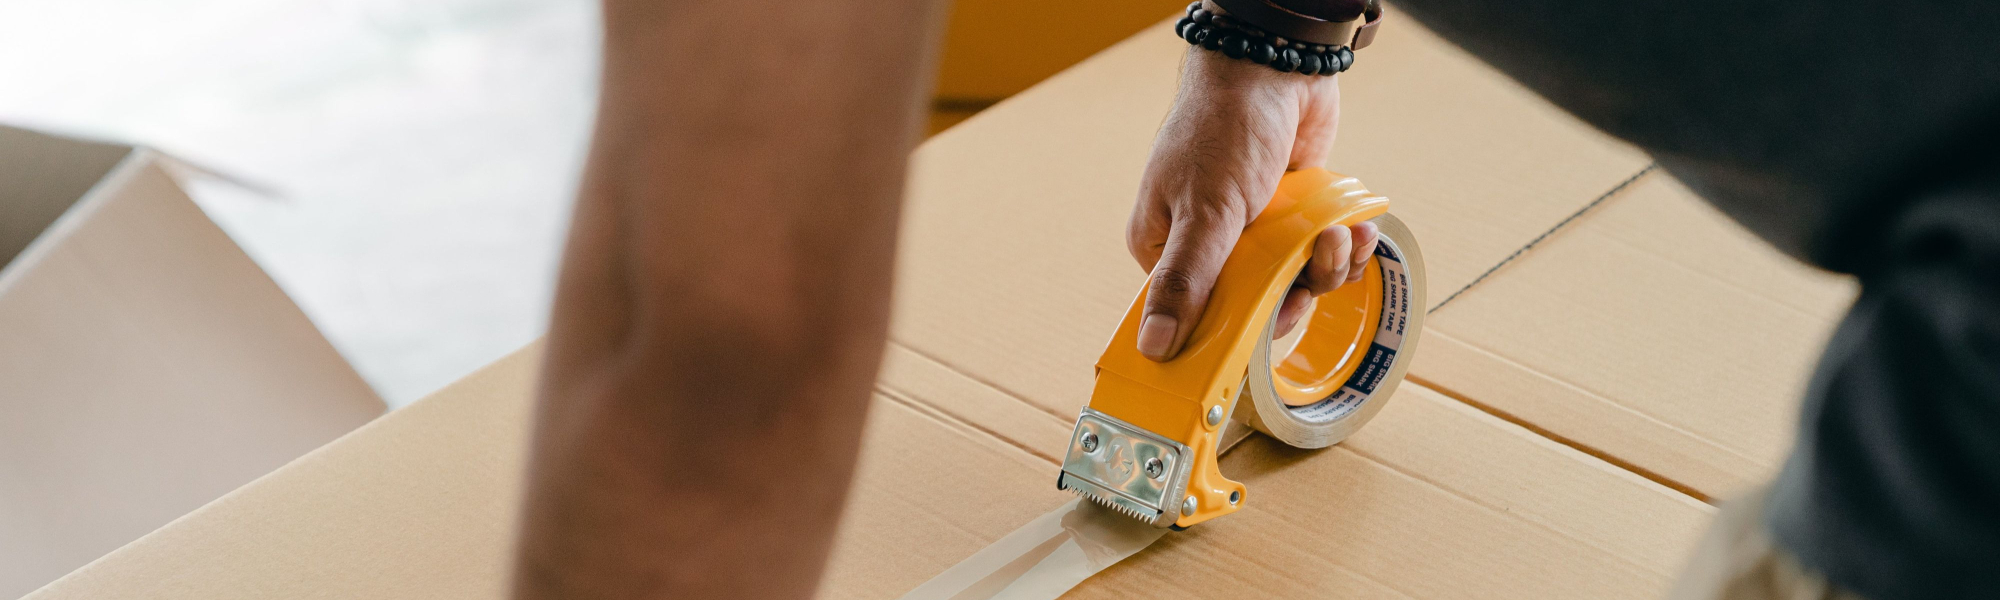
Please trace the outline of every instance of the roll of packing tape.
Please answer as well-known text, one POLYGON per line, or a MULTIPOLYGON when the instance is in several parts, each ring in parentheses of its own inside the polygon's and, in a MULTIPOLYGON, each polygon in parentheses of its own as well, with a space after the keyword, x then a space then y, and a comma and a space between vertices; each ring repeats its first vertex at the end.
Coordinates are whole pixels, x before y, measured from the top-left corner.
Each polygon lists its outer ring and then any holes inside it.
MULTIPOLYGON (((1349 284, 1315 300, 1306 319, 1291 335, 1255 346, 1242 392, 1236 401, 1240 421, 1293 447, 1322 448, 1338 443, 1354 433, 1379 411, 1404 377, 1422 325, 1426 303, 1422 254, 1407 226, 1391 215, 1374 218, 1380 230, 1379 243, 1359 284, 1349 284)), ((1270 339, 1276 322, 1275 313, 1266 321, 1264 339, 1270 339)))

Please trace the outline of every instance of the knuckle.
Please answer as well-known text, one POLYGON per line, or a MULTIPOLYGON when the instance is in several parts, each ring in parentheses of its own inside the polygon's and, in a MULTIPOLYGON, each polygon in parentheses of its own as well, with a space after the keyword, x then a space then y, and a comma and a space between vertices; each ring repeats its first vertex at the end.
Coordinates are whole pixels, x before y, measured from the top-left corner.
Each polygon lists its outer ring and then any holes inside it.
POLYGON ((1335 255, 1315 255, 1307 264, 1307 272, 1310 276, 1319 277, 1327 277, 1336 274, 1344 261, 1335 255))
POLYGON ((1303 276, 1299 278, 1297 283, 1305 288, 1310 294, 1317 295, 1323 292, 1333 282, 1332 272, 1320 265, 1309 265, 1303 276))
POLYGON ((1164 268, 1156 270, 1152 277, 1152 296, 1163 303, 1173 303, 1177 304, 1183 302, 1194 293, 1196 282, 1192 276, 1178 269, 1164 268))
POLYGON ((1127 249, 1131 256, 1137 260, 1143 265, 1157 259, 1159 255, 1158 244, 1144 234, 1134 233, 1128 233, 1126 243, 1127 249))
POLYGON ((1168 224, 1161 222, 1147 211, 1136 211, 1127 224, 1125 239, 1127 250, 1144 268, 1149 268, 1161 258, 1165 242, 1168 236, 1168 224))
POLYGON ((1324 229, 1321 233, 1327 241, 1340 242, 1344 242, 1349 241, 1352 237, 1353 231, 1348 227, 1335 225, 1324 229))
POLYGON ((1328 278, 1320 285, 1313 289, 1314 295, 1320 295, 1336 290, 1345 280, 1345 273, 1336 273, 1328 278))
POLYGON ((1210 192, 1190 196, 1183 209, 1183 223, 1188 226, 1198 228, 1204 231, 1225 229, 1233 226, 1240 229, 1243 220, 1241 203, 1233 200, 1232 195, 1226 192, 1210 192))

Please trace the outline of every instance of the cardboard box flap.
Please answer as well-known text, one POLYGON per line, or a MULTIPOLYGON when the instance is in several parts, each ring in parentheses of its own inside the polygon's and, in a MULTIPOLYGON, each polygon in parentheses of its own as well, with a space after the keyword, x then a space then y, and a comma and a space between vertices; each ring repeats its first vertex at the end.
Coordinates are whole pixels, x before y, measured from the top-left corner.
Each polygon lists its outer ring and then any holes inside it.
POLYGON ((1854 294, 1850 281, 1808 268, 1771 249, 1662 173, 1653 173, 1434 314, 1410 377, 1445 389, 1701 495, 1718 498, 1772 476, 1790 445, 1798 398, 1826 337, 1854 294))
POLYGON ((505 556, 510 550, 537 354, 532 348, 508 356, 417 403, 380 418, 30 594, 27 598, 151 599, 304 598, 501 598, 508 580, 505 556))
POLYGON ((71 139, 0 125, 0 281, 4 281, 5 268, 25 249, 133 150, 127 146, 71 139))
MULTIPOLYGON (((1093 363, 1145 277, 1124 246, 1125 225, 1152 140, 1174 94, 1178 65, 1187 47, 1162 25, 1148 30, 930 140, 915 155, 904 221, 893 338, 919 354, 1055 412, 1074 415, 1090 388, 1093 363)), ((1646 158, 1580 124, 1405 18, 1367 50, 1355 70, 1342 75, 1343 124, 1329 168, 1361 177, 1372 189, 1393 198, 1393 210, 1415 231, 1426 257, 1434 303, 1644 168, 1646 158)))
POLYGON ((40 213, 46 226, 0 276, 0 415, 0 550, 0 597, 18 596, 97 558, 380 415, 385 406, 289 298, 188 198, 151 151, 69 141, 9 130, 0 149, 32 152, 0 167, 53 209, 40 213))

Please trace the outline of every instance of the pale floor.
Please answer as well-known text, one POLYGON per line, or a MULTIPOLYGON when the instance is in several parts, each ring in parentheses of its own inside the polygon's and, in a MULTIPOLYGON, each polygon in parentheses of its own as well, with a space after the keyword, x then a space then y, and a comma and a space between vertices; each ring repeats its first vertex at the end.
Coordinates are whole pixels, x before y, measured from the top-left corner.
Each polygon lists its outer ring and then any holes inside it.
POLYGON ((295 299, 392 406, 401 406, 534 339, 543 330, 556 257, 594 103, 595 3, 587 0, 68 0, 58 2, 0 1, 0 122, 150 145, 280 190, 279 198, 264 198, 212 182, 192 185, 197 200, 295 299))
MULTIPOLYGON (((568 204, 582 160, 595 98, 597 39, 596 0, 0 0, 0 123, 151 146, 277 191, 275 198, 211 181, 188 182, 197 201, 299 304, 392 407, 400 407, 535 339, 543 330, 568 204)), ((930 117, 930 131, 941 131, 991 102, 940 104, 930 117)))

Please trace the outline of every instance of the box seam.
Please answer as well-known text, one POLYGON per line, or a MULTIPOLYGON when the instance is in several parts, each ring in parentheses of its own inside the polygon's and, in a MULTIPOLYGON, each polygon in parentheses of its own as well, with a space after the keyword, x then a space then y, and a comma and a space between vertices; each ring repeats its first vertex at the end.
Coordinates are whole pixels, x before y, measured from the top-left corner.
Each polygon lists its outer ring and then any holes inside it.
POLYGON ((1669 477, 1620 458, 1606 451, 1549 430, 1492 405, 1474 400, 1466 395, 1415 375, 1406 375, 1407 380, 1434 391, 1447 398, 1524 429, 1535 435, 1595 458, 1612 466, 1648 480, 1693 499, 1712 505, 1717 503, 1717 499, 1693 487, 1669 477))
POLYGON ((25 246, 5 263, 0 265, 0 294, 5 294, 26 271, 30 270, 44 258, 60 240, 69 236, 104 205, 114 192, 130 184, 152 159, 151 154, 132 147, 129 152, 63 211, 25 246))
MULTIPOLYGON (((1638 416, 1665 429, 1685 436, 1729 455, 1751 463, 1759 462, 1753 456, 1721 444, 1717 441, 1675 425, 1658 416, 1616 401, 1609 397, 1562 378, 1517 362, 1487 348, 1482 347, 1442 331, 1427 329, 1428 333, 1445 337, 1467 349, 1490 357, 1518 370, 1552 382, 1622 411, 1638 416)), ((1424 385, 1433 389, 1442 390, 1441 384, 1431 382, 1424 385)))
POLYGON ((909 392, 897 389, 882 381, 876 383, 876 392, 889 400, 905 406, 918 414, 965 434, 974 434, 1000 442, 1004 446, 1016 450, 1054 466, 1061 464, 1058 459, 1037 451, 1027 444, 1012 439, 996 430, 986 427, 909 392))
POLYGON ((1487 503, 1439 483, 1427 475, 1404 468, 1360 449, 1337 445, 1332 449, 1346 452, 1358 458, 1377 465, 1399 476, 1439 491, 1448 496, 1476 507, 1499 518, 1513 519, 1554 535, 1571 540, 1616 559, 1640 571, 1666 576, 1671 574, 1652 570, 1623 553, 1534 518, 1487 503))
POLYGON ((1511 253, 1439 302, 1426 310, 1426 314, 1434 313, 1445 306, 1530 250, 1565 228, 1575 220, 1590 212, 1657 169, 1657 163, 1649 163, 1637 172, 1616 184, 1611 188, 1511 253))

